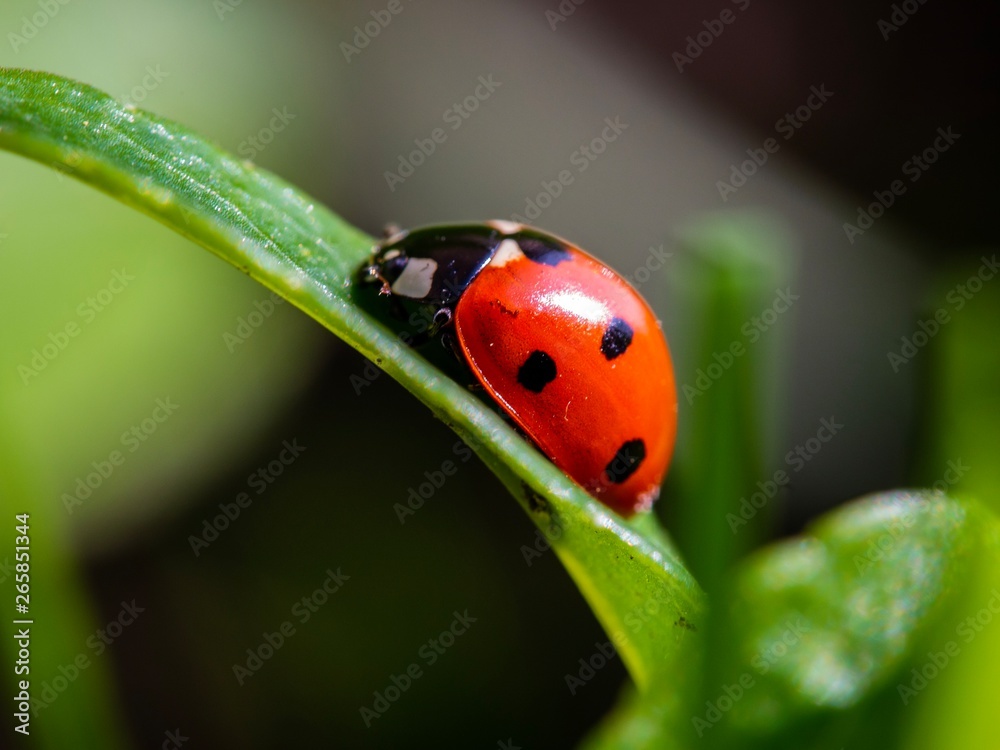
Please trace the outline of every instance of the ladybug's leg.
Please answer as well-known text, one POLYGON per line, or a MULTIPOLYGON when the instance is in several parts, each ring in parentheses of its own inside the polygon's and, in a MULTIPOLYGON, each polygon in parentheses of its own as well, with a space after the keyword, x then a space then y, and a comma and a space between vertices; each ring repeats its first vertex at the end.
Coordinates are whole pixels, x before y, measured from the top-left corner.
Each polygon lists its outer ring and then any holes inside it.
MULTIPOLYGON (((449 351, 456 361, 463 365, 467 373, 468 368, 457 339, 454 329, 450 327, 440 333, 441 344, 449 351)), ((466 389, 472 392, 479 393, 485 392, 485 388, 468 373, 468 380, 465 384, 466 389)))
POLYGON ((429 330, 429 335, 433 336, 445 329, 449 327, 452 321, 452 310, 448 307, 441 307, 434 313, 431 326, 429 330))
POLYGON ((449 328, 452 318, 452 313, 450 308, 442 307, 435 312, 430 326, 426 331, 415 334, 411 337, 411 345, 415 347, 421 346, 431 339, 441 334, 443 342, 446 334, 441 332, 449 328))
POLYGON ((461 351, 454 328, 451 324, 452 320, 452 313, 450 308, 442 308, 435 314, 433 322, 432 329, 435 333, 440 332, 440 339, 442 344, 452 355, 459 362, 464 363, 465 359, 461 351))
POLYGON ((454 357, 458 362, 466 362, 462 354, 456 337, 452 329, 449 329, 441 333, 441 343, 454 357))

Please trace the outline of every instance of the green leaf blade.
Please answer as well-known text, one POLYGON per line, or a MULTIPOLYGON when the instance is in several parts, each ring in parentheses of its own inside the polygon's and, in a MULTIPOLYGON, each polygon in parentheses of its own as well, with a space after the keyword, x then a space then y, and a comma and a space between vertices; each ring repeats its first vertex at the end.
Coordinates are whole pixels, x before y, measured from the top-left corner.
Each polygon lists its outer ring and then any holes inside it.
MULTIPOLYGON (((369 255, 374 241, 292 186, 248 162, 239 161, 182 126, 124 105, 91 87, 48 74, 0 68, 0 146, 55 167, 158 219, 243 271, 294 304, 381 367, 428 406, 471 445, 510 490, 542 530, 561 529, 551 542, 609 633, 623 631, 623 658, 636 680, 645 685, 652 673, 669 668, 681 642, 656 636, 681 618, 691 624, 701 619, 702 592, 684 568, 670 541, 656 529, 652 518, 625 521, 598 504, 457 383, 442 374, 355 303, 353 286, 357 270, 369 255), (644 628, 629 628, 628 621, 649 600, 662 603, 657 612, 645 614, 644 628)), ((684 643, 696 632, 682 628, 684 643)))

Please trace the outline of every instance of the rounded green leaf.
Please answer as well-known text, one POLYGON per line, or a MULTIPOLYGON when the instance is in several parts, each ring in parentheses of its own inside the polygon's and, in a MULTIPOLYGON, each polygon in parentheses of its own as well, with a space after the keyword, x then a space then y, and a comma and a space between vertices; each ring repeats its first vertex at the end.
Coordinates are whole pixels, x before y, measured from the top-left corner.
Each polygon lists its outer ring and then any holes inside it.
MULTIPOLYGON (((729 601, 711 611, 727 634, 723 651, 702 675, 700 690, 690 692, 686 705, 678 706, 673 683, 666 681, 630 698, 591 739, 588 748, 725 747, 868 748, 929 746, 907 729, 907 721, 934 711, 947 735, 948 719, 969 713, 953 699, 955 679, 937 679, 938 674, 967 676, 973 686, 996 678, 982 671, 996 662, 988 647, 998 636, 980 636, 967 619, 994 605, 1000 621, 1000 528, 995 517, 976 503, 962 503, 935 492, 895 491, 860 499, 820 519, 801 536, 761 550, 736 567, 729 601), (975 650, 984 660, 978 673, 975 650)), ((982 704, 981 689, 968 700, 982 704)))

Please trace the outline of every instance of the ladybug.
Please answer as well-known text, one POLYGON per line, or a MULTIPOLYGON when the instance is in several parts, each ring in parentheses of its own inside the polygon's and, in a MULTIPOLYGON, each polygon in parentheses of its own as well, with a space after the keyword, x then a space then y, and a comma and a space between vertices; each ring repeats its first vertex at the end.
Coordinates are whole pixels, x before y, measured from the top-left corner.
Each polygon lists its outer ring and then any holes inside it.
POLYGON ((621 276, 571 243, 535 229, 505 220, 486 223, 427 227, 393 234, 375 247, 372 261, 361 271, 365 280, 381 284, 380 294, 426 306, 434 313, 428 336, 442 335, 484 390, 553 463, 605 505, 626 516, 649 509, 658 497, 675 441, 677 402, 671 358, 657 319, 647 303, 621 276))

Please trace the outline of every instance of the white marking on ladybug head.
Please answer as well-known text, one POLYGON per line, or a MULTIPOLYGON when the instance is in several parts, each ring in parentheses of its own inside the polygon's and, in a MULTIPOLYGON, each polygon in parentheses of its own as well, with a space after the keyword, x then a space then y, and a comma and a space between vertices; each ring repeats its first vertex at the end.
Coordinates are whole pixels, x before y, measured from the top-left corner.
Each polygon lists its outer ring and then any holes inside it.
POLYGON ((523 252, 516 241, 508 238, 502 241, 490 262, 490 266, 500 268, 510 263, 525 257, 523 252))
POLYGON ((430 292, 438 265, 436 261, 428 258, 411 258, 407 263, 402 272, 391 287, 392 293, 412 299, 424 299, 430 292))
POLYGON ((397 249, 393 249, 384 253, 381 260, 386 261, 392 260, 401 255, 401 251, 397 249))
POLYGON ((510 221, 502 220, 492 220, 485 223, 505 235, 511 235, 521 231, 524 228, 522 224, 510 221))

